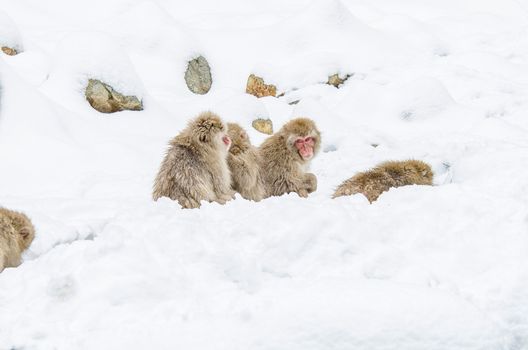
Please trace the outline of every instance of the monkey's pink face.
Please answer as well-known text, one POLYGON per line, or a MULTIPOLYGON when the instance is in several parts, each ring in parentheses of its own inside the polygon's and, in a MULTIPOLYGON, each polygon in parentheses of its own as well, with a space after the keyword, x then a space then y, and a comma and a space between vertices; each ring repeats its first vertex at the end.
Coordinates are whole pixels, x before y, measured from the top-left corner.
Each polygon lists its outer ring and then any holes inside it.
POLYGON ((302 159, 305 160, 310 160, 314 155, 314 149, 316 141, 314 137, 310 136, 308 136, 303 138, 301 137, 296 138, 294 142, 294 145, 302 159))
POLYGON ((217 147, 220 147, 224 149, 225 150, 229 150, 230 146, 231 146, 232 142, 231 138, 225 132, 221 132, 217 134, 216 139, 217 147))
POLYGON ((225 135, 222 137, 222 141, 227 148, 229 148, 231 144, 231 140, 229 136, 225 135))

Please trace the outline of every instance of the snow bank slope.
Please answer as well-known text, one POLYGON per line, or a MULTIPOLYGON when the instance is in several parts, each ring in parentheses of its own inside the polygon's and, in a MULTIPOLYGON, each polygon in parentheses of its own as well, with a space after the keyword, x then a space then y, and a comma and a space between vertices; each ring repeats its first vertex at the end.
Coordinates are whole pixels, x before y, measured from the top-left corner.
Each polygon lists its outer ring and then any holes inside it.
POLYGON ((0 276, 0 349, 175 349, 528 349, 528 179, 526 167, 528 160, 528 41, 523 4, 467 1, 378 1, 227 1, 197 0, 192 2, 115 0, 91 2, 4 0, 0 28, 12 28, 0 34, 23 43, 24 51, 15 57, 0 55, 0 204, 29 213, 37 228, 37 236, 20 268, 5 270, 0 276), (151 186, 168 140, 182 129, 189 118, 206 108, 220 112, 224 119, 241 122, 257 145, 265 138, 250 127, 252 117, 270 117, 277 128, 294 116, 313 117, 323 133, 323 148, 311 166, 319 181, 318 191, 305 200, 293 194, 256 203, 238 198, 226 205, 206 204, 199 210, 182 210, 170 200, 150 201, 151 186), (412 186, 390 190, 371 206, 361 195, 330 200, 334 188, 343 180, 384 160, 414 158, 430 162, 436 171, 435 187, 412 186), (125 92, 143 97, 145 110, 104 115, 92 110, 83 97, 83 86, 90 77, 105 79, 125 92), (202 54, 212 67, 213 87, 207 95, 194 95, 186 88, 183 76, 187 60, 202 54), (285 93, 284 97, 257 99, 244 93, 248 74, 259 73, 285 93), (339 90, 323 83, 330 73, 353 74, 339 90))

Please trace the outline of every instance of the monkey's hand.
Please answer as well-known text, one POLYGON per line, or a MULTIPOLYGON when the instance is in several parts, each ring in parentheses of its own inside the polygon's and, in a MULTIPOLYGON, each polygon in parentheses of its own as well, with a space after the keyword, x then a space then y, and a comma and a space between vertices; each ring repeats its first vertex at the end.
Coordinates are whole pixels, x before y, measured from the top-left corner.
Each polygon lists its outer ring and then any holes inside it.
POLYGON ((221 204, 224 204, 229 201, 235 199, 235 194, 236 192, 232 190, 229 190, 229 191, 225 193, 219 194, 217 199, 215 201, 221 204))
POLYGON ((305 186, 306 191, 309 193, 311 193, 317 190, 317 178, 314 174, 310 173, 306 173, 305 175, 304 173, 304 179, 303 183, 305 186))
POLYGON ((309 192, 306 189, 302 188, 297 191, 297 193, 299 196, 299 197, 303 198, 307 198, 309 196, 309 192))

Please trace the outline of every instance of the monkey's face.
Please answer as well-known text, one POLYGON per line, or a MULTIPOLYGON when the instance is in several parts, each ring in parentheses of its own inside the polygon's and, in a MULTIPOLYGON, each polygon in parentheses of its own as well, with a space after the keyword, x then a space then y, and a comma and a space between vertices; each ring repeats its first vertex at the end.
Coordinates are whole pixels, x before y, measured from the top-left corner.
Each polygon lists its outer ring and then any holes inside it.
POLYGON ((314 122, 307 118, 298 118, 292 120, 282 127, 280 133, 286 137, 287 146, 291 149, 299 160, 303 162, 307 162, 311 160, 319 150, 320 142, 320 133, 317 129, 314 122))
POLYGON ((217 138, 216 144, 217 142, 218 147, 223 148, 227 151, 230 147, 232 143, 232 141, 231 139, 225 131, 218 133, 216 138, 217 138))
POLYGON ((314 157, 314 150, 316 143, 316 139, 314 136, 300 137, 302 136, 297 136, 293 138, 293 146, 296 151, 303 161, 307 161, 314 157))

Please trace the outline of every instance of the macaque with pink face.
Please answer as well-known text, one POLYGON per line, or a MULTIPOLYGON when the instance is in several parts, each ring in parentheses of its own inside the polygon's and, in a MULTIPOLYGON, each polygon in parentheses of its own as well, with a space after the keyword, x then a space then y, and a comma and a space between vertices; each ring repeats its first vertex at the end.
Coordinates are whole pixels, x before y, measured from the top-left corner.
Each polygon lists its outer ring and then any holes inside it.
POLYGON ((307 118, 298 118, 292 120, 283 126, 278 132, 266 139, 259 148, 259 152, 261 160, 261 167, 266 190, 266 196, 279 196, 286 193, 295 192, 301 197, 307 197, 309 193, 314 192, 317 188, 317 179, 315 175, 306 171, 312 158, 318 153, 320 146, 321 136, 313 121, 307 118))

